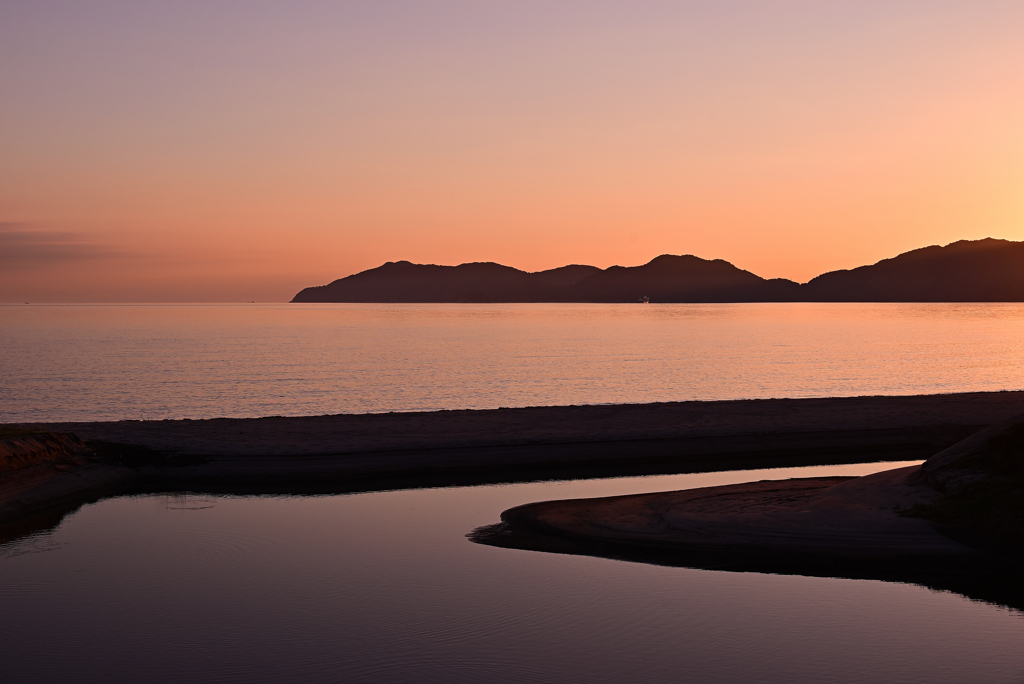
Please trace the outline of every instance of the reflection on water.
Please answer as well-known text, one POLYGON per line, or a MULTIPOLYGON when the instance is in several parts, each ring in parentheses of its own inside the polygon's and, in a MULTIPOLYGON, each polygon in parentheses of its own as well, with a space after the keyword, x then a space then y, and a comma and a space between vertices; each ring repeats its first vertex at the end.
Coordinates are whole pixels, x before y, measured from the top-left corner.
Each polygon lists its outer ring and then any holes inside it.
POLYGON ((505 508, 535 500, 646 492, 784 477, 866 473, 903 464, 862 465, 390 492, 324 497, 218 497, 181 494, 111 499, 83 508, 54 531, 0 546, 0 640, 5 681, 178 682, 182 681, 443 682, 1018 682, 1024 678, 1024 618, 1017 612, 912 585, 881 582, 702 571, 496 548, 469 543, 466 532, 494 521, 505 508))
POLYGON ((281 415, 747 398, 923 394, 1024 388, 1024 304, 789 304, 576 305, 572 304, 440 305, 274 305, 0 306, 0 422, 281 415))

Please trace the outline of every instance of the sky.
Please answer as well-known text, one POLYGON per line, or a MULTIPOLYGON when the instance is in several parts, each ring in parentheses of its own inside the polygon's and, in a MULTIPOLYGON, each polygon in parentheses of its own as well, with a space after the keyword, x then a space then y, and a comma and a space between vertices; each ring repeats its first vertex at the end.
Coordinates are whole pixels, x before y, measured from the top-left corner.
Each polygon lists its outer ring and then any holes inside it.
POLYGON ((822 272, 870 263, 917 247, 987 237, 1024 241, 1024 3, 977 1, 571 1, 240 1, 0 0, 0 302, 287 301, 298 291, 394 260, 444 264, 490 260, 531 271, 574 263, 637 266, 664 252, 725 259, 759 275, 805 281, 822 272))

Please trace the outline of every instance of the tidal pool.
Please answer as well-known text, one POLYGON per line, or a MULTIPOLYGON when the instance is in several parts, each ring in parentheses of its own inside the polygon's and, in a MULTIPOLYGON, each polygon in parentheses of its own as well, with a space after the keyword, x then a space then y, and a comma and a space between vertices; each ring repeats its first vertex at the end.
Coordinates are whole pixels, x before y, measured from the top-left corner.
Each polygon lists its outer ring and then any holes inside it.
POLYGON ((913 585, 870 581, 707 571, 496 548, 471 543, 464 536, 478 526, 497 522, 501 510, 533 500, 648 492, 764 479, 866 473, 905 464, 877 464, 401 491, 314 497, 240 497, 185 494, 113 498, 83 507, 54 530, 0 546, 0 647, 4 682, 624 682, 923 682, 1024 682, 1024 616, 1016 611, 913 585))

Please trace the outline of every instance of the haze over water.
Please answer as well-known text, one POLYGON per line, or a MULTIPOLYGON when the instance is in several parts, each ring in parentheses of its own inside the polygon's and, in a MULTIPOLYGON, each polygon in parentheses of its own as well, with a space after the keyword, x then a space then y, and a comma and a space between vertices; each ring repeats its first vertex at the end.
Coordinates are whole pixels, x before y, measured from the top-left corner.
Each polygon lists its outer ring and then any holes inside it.
POLYGON ((499 304, 372 304, 243 304, 231 305, 0 306, 0 422, 240 417, 610 403, 751 398, 921 394, 1022 389, 1024 380, 1024 304, 499 304))

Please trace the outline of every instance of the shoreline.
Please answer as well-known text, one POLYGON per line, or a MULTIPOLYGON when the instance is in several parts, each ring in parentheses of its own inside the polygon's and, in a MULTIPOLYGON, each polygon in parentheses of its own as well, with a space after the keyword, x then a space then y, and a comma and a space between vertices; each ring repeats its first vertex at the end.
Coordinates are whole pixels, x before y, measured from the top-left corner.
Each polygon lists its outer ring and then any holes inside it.
POLYGON ((1024 459, 1024 413, 979 431, 933 455, 920 464, 894 468, 858 477, 829 477, 781 479, 649 493, 524 503, 502 512, 499 523, 478 528, 467 535, 473 542, 506 548, 603 557, 695 568, 907 581, 950 590, 1024 610, 1024 589, 1018 580, 1024 563, 1024 459))
POLYGON ((923 460, 976 431, 1024 412, 1024 391, 961 394, 804 399, 770 399, 478 410, 272 418, 9 424, 0 429, 74 434, 86 443, 78 453, 22 467, 13 464, 0 471, 0 526, 64 511, 105 496, 180 491, 228 494, 320 494, 561 479, 576 479, 890 461, 923 460))
POLYGON ((895 518, 882 521, 888 529, 873 530, 870 519, 830 502, 808 527, 824 527, 850 515, 847 532, 830 539, 818 529, 802 529, 779 517, 779 509, 820 499, 838 488, 917 472, 919 465, 888 470, 862 477, 827 477, 768 480, 687 490, 583 499, 555 500, 524 504, 502 512, 499 523, 473 529, 466 537, 474 543, 522 551, 588 556, 628 562, 714 571, 747 572, 915 584, 1024 612, 1024 589, 1019 580, 1024 558, 1003 548, 989 548, 972 530, 927 522, 918 518, 895 518), (674 507, 687 518, 680 530, 666 532, 663 522, 655 519, 674 507), (873 534, 894 536, 882 549, 862 548, 873 534), (721 498, 727 506, 702 506, 700 499, 721 498), (753 529, 742 529, 754 522, 753 529))

